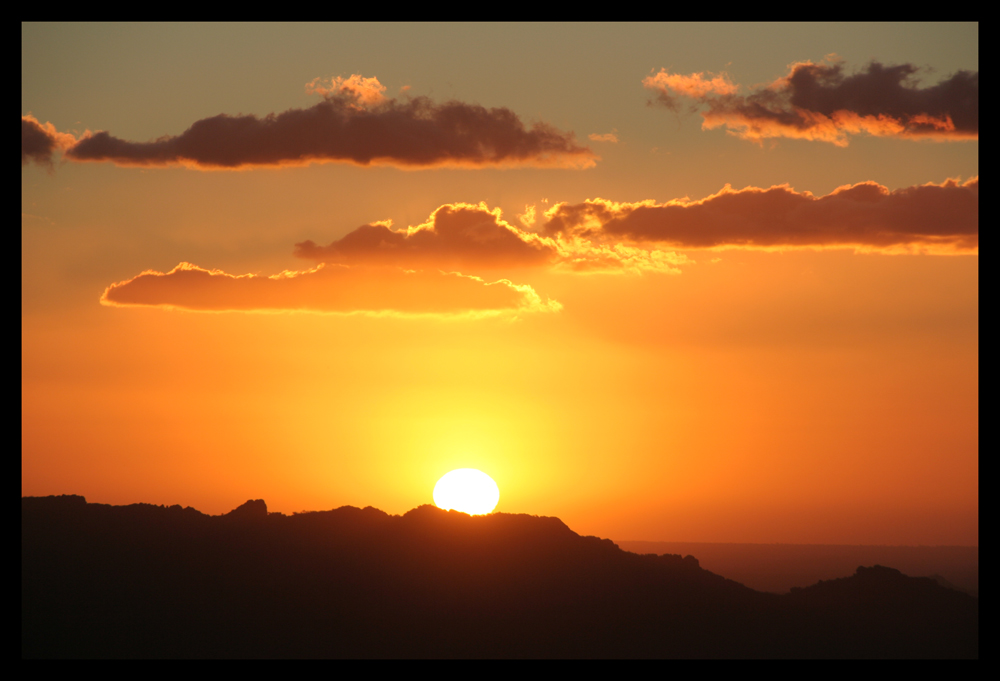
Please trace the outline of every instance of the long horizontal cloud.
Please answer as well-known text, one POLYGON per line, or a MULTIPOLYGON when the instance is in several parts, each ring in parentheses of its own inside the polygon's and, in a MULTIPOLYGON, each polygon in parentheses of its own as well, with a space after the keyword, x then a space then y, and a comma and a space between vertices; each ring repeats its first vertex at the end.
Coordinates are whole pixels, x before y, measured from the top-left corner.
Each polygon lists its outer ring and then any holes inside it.
POLYGON ((911 64, 886 66, 874 61, 861 71, 848 74, 839 62, 812 63, 807 61, 791 65, 789 74, 745 95, 737 94, 738 89, 724 73, 706 78, 703 72, 689 75, 671 74, 664 70, 643 80, 643 85, 657 93, 657 102, 675 111, 680 107, 679 97, 692 100, 696 107, 703 106, 703 128, 711 129, 723 126, 739 137, 760 142, 766 138, 784 137, 825 141, 846 147, 849 135, 862 133, 915 139, 926 138, 942 140, 978 139, 978 72, 960 71, 932 86, 920 87, 911 82, 919 68, 911 64))
POLYGON ((969 252, 978 250, 978 176, 963 183, 954 180, 891 190, 872 181, 841 187, 826 196, 817 197, 808 192, 797 192, 787 185, 734 190, 727 185, 722 191, 699 201, 676 200, 661 204, 652 201, 620 203, 597 199, 578 204, 559 203, 546 212, 545 234, 562 239, 572 237, 603 243, 654 243, 676 248, 755 247, 846 247, 892 251, 915 250, 926 252, 969 252))
POLYGON ((766 188, 725 189, 700 201, 618 203, 598 198, 577 204, 558 203, 545 213, 539 233, 519 229, 503 220, 499 209, 490 209, 484 204, 447 204, 434 211, 426 223, 395 232, 386 222, 365 225, 324 247, 308 241, 296 245, 295 255, 319 262, 313 269, 267 276, 235 275, 182 263, 168 273, 149 271, 107 287, 100 302, 113 306, 155 306, 212 311, 303 311, 407 315, 426 314, 472 316, 560 310, 556 301, 542 299, 532 287, 497 278, 495 270, 540 267, 577 272, 677 272, 692 260, 665 247, 683 249, 724 248, 852 248, 864 251, 950 253, 978 253, 978 176, 963 183, 953 180, 892 190, 871 181, 843 187, 820 197, 782 185, 766 188), (468 271, 495 271, 488 279, 468 275, 468 271), (465 275, 436 268, 462 267, 465 275))
POLYGON ((72 134, 58 132, 54 126, 48 122, 42 124, 34 116, 26 115, 22 117, 22 167, 33 161, 41 165, 52 167, 53 161, 53 156, 56 151, 67 148, 76 142, 76 138, 72 134))
POLYGON ((549 266, 583 272, 648 271, 677 272, 676 266, 687 262, 686 257, 672 253, 645 250, 631 246, 586 243, 572 237, 559 239, 524 230, 503 220, 500 209, 491 209, 485 204, 456 203, 439 206, 424 223, 401 230, 392 229, 390 220, 363 225, 325 247, 309 241, 296 244, 294 254, 299 257, 325 263, 451 268, 477 272, 504 269, 549 266))
POLYGON ((353 268, 322 265, 302 272, 284 272, 274 276, 234 275, 216 270, 207 270, 188 263, 182 263, 169 272, 146 271, 131 279, 113 284, 105 290, 100 302, 110 306, 155 306, 203 311, 298 311, 418 315, 425 314, 479 316, 518 312, 556 311, 562 307, 556 301, 543 301, 530 286, 514 284, 507 280, 486 282, 476 277, 436 271, 404 271, 398 268, 353 268))
POLYGON ((290 110, 261 118, 251 115, 220 115, 199 120, 178 136, 166 136, 150 142, 125 141, 105 132, 87 135, 65 153, 73 161, 109 161, 120 165, 155 166, 182 164, 201 169, 234 169, 261 166, 299 165, 317 162, 346 162, 364 165, 375 163, 410 168, 438 166, 542 166, 587 167, 594 164, 594 153, 576 143, 574 136, 541 122, 528 127, 508 108, 491 108, 455 101, 438 104, 425 97, 398 99, 383 96, 384 88, 377 80, 356 75, 327 82, 313 81, 306 88, 324 99, 310 108, 290 110))

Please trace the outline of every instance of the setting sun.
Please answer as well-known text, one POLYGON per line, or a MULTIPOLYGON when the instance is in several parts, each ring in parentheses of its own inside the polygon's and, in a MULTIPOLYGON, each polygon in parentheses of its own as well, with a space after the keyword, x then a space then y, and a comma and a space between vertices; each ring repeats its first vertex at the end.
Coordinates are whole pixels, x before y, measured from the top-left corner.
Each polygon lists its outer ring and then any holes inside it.
POLYGON ((479 470, 466 468, 453 470, 440 478, 433 489, 433 498, 436 505, 443 510, 456 510, 473 515, 487 514, 493 511, 499 500, 499 488, 491 477, 479 470))

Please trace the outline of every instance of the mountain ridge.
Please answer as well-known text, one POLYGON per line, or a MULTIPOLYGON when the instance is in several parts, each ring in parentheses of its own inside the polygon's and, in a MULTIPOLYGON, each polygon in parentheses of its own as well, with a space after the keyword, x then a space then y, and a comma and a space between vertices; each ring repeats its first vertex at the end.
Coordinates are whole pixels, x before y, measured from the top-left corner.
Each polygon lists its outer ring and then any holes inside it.
POLYGON ((936 546, 758 543, 736 543, 622 540, 615 537, 614 542, 622 549, 639 554, 652 553, 695 554, 703 567, 760 591, 787 594, 792 587, 805 587, 821 581, 851 574, 859 564, 867 566, 878 564, 892 566, 909 576, 931 576, 944 586, 978 597, 979 581, 979 548, 971 546, 936 546))
POLYGON ((397 517, 371 507, 351 507, 287 515, 267 512, 264 500, 251 500, 226 514, 214 516, 178 506, 88 504, 83 497, 22 497, 22 657, 978 657, 978 602, 967 595, 945 589, 931 579, 910 578, 890 568, 861 567, 854 575, 780 596, 756 591, 701 568, 694 556, 631 554, 607 539, 579 536, 557 518, 524 514, 468 515, 424 505, 397 517))

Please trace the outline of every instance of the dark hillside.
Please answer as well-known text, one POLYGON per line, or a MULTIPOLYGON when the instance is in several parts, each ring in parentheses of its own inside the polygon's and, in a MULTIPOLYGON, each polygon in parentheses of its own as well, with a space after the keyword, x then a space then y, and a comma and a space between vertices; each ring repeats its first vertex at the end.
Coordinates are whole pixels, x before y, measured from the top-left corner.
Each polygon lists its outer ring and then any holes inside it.
POLYGON ((694 557, 639 555, 623 551, 608 540, 578 536, 556 518, 506 514, 472 517, 423 505, 400 517, 354 507, 288 516, 267 513, 264 501, 252 501, 224 516, 208 516, 186 507, 88 505, 82 497, 22 498, 22 657, 978 657, 978 602, 973 598, 881 567, 781 596, 757 592, 700 568, 694 557))
POLYGON ((979 548, 970 546, 907 546, 719 543, 629 541, 615 540, 621 549, 641 554, 645 553, 695 555, 706 569, 744 584, 756 590, 786 594, 792 587, 805 587, 822 580, 834 579, 852 573, 858 565, 890 565, 911 576, 935 576, 942 585, 978 596, 979 548))

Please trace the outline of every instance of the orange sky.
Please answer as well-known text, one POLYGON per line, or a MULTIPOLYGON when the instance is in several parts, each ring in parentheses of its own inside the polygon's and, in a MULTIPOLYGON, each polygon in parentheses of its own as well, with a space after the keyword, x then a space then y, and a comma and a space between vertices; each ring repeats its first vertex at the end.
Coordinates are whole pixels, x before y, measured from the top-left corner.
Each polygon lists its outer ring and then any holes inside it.
POLYGON ((501 511, 560 516, 574 531, 625 540, 978 545, 978 25, 357 25, 22 25, 22 33, 22 495, 77 493, 103 503, 177 503, 220 514, 253 497, 282 512, 371 505, 396 514, 430 501, 434 482, 454 467, 480 468, 498 481, 501 511))

